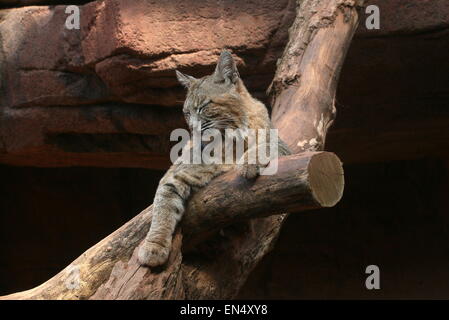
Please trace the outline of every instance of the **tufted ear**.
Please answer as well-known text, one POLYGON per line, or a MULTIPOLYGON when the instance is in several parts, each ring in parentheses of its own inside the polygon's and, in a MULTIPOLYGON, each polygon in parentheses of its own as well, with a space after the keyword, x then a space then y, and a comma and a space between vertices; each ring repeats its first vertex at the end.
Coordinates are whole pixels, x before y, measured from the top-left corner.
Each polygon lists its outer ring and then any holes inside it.
POLYGON ((214 78, 215 82, 223 82, 223 81, 227 84, 231 83, 235 83, 239 77, 239 74, 234 60, 231 53, 227 50, 223 50, 220 55, 214 74, 214 78))
POLYGON ((193 77, 182 73, 177 70, 174 71, 176 71, 176 75, 178 80, 185 88, 189 88, 191 86, 192 82, 196 80, 197 79, 193 77))

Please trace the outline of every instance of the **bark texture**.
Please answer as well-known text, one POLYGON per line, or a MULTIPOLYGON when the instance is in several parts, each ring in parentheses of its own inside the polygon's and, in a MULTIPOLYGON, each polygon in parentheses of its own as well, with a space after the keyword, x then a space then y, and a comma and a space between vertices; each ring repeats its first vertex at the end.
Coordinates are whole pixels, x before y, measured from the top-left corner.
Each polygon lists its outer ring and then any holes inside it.
MULTIPOLYGON (((183 233, 180 229, 175 236, 172 253, 166 266, 154 270, 140 266, 136 258, 135 249, 145 236, 151 223, 151 206, 142 212, 118 230, 87 251, 61 272, 37 288, 3 297, 3 299, 171 299, 193 298, 189 292, 194 292, 211 283, 202 269, 203 263, 196 265, 194 255, 217 255, 210 246, 201 248, 199 254, 197 245, 215 230, 231 225, 236 222, 262 215, 271 215, 286 211, 294 211, 332 206, 340 200, 344 185, 342 164, 335 154, 326 152, 308 152, 306 153, 284 157, 279 160, 279 169, 277 174, 272 176, 263 176, 251 183, 243 179, 235 172, 230 172, 216 179, 208 186, 193 196, 189 203, 186 215, 182 223, 183 233), (189 253, 184 260, 181 252, 182 234, 187 245, 182 252, 196 250, 195 254, 189 253)), ((228 241, 229 236, 233 238, 234 234, 226 235, 228 229, 224 229, 225 234, 218 237, 222 244, 228 241)), ((209 291, 202 292, 197 298, 208 297, 209 291)), ((212 243, 214 249, 219 248, 212 243)))
POLYGON ((280 135, 289 146, 293 152, 299 152, 307 150, 320 150, 324 148, 327 130, 331 126, 336 115, 335 97, 339 74, 343 64, 345 56, 358 23, 357 6, 361 5, 364 1, 347 0, 327 1, 308 0, 302 1, 301 6, 310 10, 299 10, 298 15, 291 28, 289 41, 278 66, 274 79, 268 91, 273 97, 273 122, 280 131, 280 135))
MULTIPOLYGON (((281 214, 252 220, 225 228, 223 236, 216 236, 196 247, 193 252, 181 257, 182 233, 178 231, 174 240, 172 253, 166 267, 159 270, 150 270, 139 266, 136 262, 134 251, 147 230, 150 208, 90 249, 62 272, 42 285, 31 290, 3 297, 10 299, 85 299, 89 298, 98 299, 206 299, 231 298, 235 296, 249 274, 261 259, 273 246, 287 214, 281 214)), ((290 39, 280 63, 271 88, 274 103, 273 116, 274 125, 280 130, 280 137, 289 144, 294 152, 323 150, 327 130, 335 117, 334 100, 337 80, 345 55, 358 21, 357 8, 363 1, 339 0, 298 0, 296 19, 290 31, 290 39)), ((274 206, 268 205, 261 208, 256 206, 240 215, 251 217, 250 210, 255 210, 258 217, 273 213, 274 206)), ((224 176, 219 178, 203 191, 218 185, 224 176)), ((287 207, 276 208, 277 214, 291 208, 287 207)), ((269 199, 269 188, 261 193, 269 199)), ((311 201, 302 198, 305 204, 311 201)), ((242 199, 249 199, 242 193, 242 199)), ((207 218, 201 214, 200 219, 207 218)), ((288 206, 293 199, 289 198, 288 206)))

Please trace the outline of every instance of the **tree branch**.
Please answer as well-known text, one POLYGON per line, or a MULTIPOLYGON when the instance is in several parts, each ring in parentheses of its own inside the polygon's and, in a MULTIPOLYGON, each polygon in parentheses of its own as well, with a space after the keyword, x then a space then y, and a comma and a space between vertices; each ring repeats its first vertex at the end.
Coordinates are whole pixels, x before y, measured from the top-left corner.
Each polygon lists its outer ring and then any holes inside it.
MULTIPOLYGON (((183 233, 187 247, 191 248, 216 230, 245 219, 275 214, 286 211, 290 212, 331 206, 338 202, 342 195, 344 185, 342 164, 333 153, 323 152, 312 152, 280 158, 277 175, 262 176, 252 183, 240 177, 237 172, 230 172, 217 178, 209 185, 192 197, 182 224, 183 233)), ((118 230, 87 251, 60 273, 42 285, 34 289, 4 297, 8 299, 84 299, 92 297, 105 299, 122 298, 130 298, 129 293, 134 297, 139 291, 139 298, 168 298, 180 298, 176 294, 165 296, 164 290, 157 285, 166 274, 170 280, 179 276, 172 270, 178 270, 181 259, 179 248, 181 241, 178 233, 174 246, 178 250, 173 250, 166 268, 155 277, 154 271, 144 267, 140 267, 133 253, 135 248, 146 234, 151 223, 152 208, 150 206, 118 230), (141 286, 142 277, 152 278, 152 285, 141 286), (152 292, 158 287, 161 291, 152 292), (123 259, 130 261, 124 264, 123 259), (129 273, 129 277, 124 276, 129 273)))
POLYGON ((335 119, 336 113, 334 102, 338 80, 343 63, 352 38, 358 24, 357 8, 363 5, 364 0, 305 0, 300 2, 296 18, 289 32, 289 41, 279 62, 275 76, 268 90, 272 98, 273 111, 272 121, 279 130, 279 135, 289 146, 292 152, 314 151, 324 149, 326 134, 335 119))
MULTIPOLYGON (((217 236, 197 246, 205 235, 201 232, 208 228, 214 230, 242 218, 246 219, 284 212, 335 204, 341 196, 343 177, 340 163, 334 155, 327 153, 309 153, 309 154, 290 156, 280 160, 279 179, 275 176, 258 178, 253 185, 238 180, 233 172, 218 178, 192 198, 183 226, 186 247, 182 256, 182 234, 179 229, 174 238, 172 252, 165 268, 152 270, 138 265, 135 250, 144 237, 150 225, 151 209, 146 210, 86 252, 60 273, 40 286, 30 290, 3 297, 3 299, 193 299, 227 299, 236 295, 252 270, 273 246, 287 215, 283 214, 253 219, 246 223, 234 224, 227 228, 221 238, 217 236), (296 186, 291 190, 282 188, 287 181, 296 186), (199 249, 202 254, 187 253, 189 249, 199 249)), ((358 22, 356 7, 362 4, 362 0, 300 0, 297 7, 297 16, 290 32, 290 39, 280 63, 270 90, 273 98, 273 123, 280 131, 280 137, 287 142, 294 152, 323 150, 327 130, 335 117, 334 99, 338 77, 349 44, 358 22)))

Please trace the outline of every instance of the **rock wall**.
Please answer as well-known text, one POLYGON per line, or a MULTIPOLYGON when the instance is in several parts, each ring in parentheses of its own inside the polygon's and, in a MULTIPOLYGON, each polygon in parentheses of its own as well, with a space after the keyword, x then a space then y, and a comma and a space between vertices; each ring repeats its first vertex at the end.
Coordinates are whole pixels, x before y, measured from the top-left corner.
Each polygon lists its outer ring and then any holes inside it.
MULTIPOLYGON (((242 77, 253 94, 266 102, 265 91, 273 76, 276 62, 287 40, 287 30, 293 18, 295 0, 273 0, 240 2, 232 1, 193 0, 177 1, 109 0, 89 2, 81 6, 81 30, 66 30, 65 25, 65 5, 47 6, 29 6, 0 10, 0 61, 1 69, 0 122, 0 162, 5 164, 51 167, 58 166, 141 167, 162 169, 167 167, 169 150, 168 135, 172 129, 185 126, 179 109, 185 94, 174 78, 175 69, 198 76, 211 72, 221 47, 229 47, 237 56, 242 77)), ((345 64, 337 97, 338 121, 329 134, 328 149, 337 152, 345 162, 363 162, 415 158, 426 152, 432 156, 447 155, 449 114, 447 105, 449 74, 446 70, 449 45, 449 4, 446 0, 423 1, 373 1, 368 2, 380 6, 381 30, 367 30, 362 20, 345 64), (355 145, 364 150, 363 156, 355 150, 355 145)))
MULTIPOLYGON (((291 0, 227 1, 198 0, 172 1, 111 0, 101 1, 2 0, 0 14, 0 240, 0 294, 31 288, 53 275, 87 248, 115 229, 150 203, 162 172, 148 169, 165 169, 169 164, 169 132, 185 125, 180 110, 185 91, 175 82, 174 69, 198 76, 211 72, 219 51, 225 45, 237 56, 242 77, 254 95, 267 102, 265 94, 286 41, 295 3, 291 0), (81 4, 81 29, 76 31, 64 29, 65 4, 81 4)), ((338 119, 328 134, 327 150, 336 152, 346 164, 347 186, 343 201, 333 209, 290 216, 276 248, 258 267, 240 294, 244 298, 447 298, 447 213, 449 138, 449 2, 445 0, 371 0, 367 3, 379 5, 381 14, 381 30, 366 30, 363 20, 355 36, 343 69, 337 94, 338 119), (377 263, 382 268, 382 291, 368 292, 364 287, 364 266, 377 263)))

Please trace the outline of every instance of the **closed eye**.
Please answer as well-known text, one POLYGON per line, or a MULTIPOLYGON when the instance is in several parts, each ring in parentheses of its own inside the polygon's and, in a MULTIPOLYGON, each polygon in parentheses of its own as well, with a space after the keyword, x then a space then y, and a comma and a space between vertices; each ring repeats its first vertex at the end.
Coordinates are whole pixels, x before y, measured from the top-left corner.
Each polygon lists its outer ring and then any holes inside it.
POLYGON ((208 101, 204 103, 199 107, 197 112, 200 114, 201 114, 206 106, 212 102, 210 99, 209 101, 208 101))

